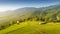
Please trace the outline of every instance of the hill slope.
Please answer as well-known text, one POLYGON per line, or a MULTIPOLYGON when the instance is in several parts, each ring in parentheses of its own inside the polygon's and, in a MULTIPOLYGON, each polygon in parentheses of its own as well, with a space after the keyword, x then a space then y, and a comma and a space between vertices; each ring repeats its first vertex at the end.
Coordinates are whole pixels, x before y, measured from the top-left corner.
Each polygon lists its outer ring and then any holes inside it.
POLYGON ((10 20, 17 20, 22 19, 26 19, 32 16, 38 16, 40 18, 45 18, 43 19, 50 18, 51 20, 55 20, 57 16, 60 18, 60 5, 54 5, 52 6, 40 8, 29 7, 21 8, 11 11, 7 11, 7 12, 0 13, 0 24, 6 22, 10 20), (43 16, 42 17, 42 15, 43 15, 43 16))
POLYGON ((60 25, 59 23, 52 24, 54 23, 49 23, 44 25, 40 25, 38 21, 29 21, 27 22, 28 21, 18 24, 13 25, 7 28, 0 31, 0 34, 60 34, 60 27, 59 29, 60 25))
POLYGON ((33 17, 37 17, 36 16, 40 18, 38 19, 43 19, 48 22, 51 21, 55 21, 53 20, 58 21, 60 21, 60 9, 60 5, 54 5, 52 6, 40 8, 28 7, 17 9, 13 11, 9 11, 1 13, 0 14, 0 28, 3 23, 4 27, 5 25, 9 25, 11 21, 15 21, 15 24, 17 20, 23 19, 27 20, 29 18, 33 16, 33 17), (58 6, 59 8, 57 8, 58 6), (2 15, 2 16, 1 17, 1 15, 2 15))

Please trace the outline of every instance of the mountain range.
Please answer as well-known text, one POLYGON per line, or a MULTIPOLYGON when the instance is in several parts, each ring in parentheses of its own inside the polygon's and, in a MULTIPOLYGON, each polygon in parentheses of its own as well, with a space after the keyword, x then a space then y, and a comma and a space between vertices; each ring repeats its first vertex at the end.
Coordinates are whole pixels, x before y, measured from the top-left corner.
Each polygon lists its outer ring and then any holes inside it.
POLYGON ((56 18, 57 15, 60 19, 60 5, 53 5, 51 6, 39 8, 31 7, 27 7, 21 8, 11 11, 10 10, 5 12, 0 12, 0 24, 5 23, 10 20, 14 20, 23 19, 27 19, 29 17, 34 16, 38 16, 40 18, 51 18, 53 20, 57 19, 56 18))

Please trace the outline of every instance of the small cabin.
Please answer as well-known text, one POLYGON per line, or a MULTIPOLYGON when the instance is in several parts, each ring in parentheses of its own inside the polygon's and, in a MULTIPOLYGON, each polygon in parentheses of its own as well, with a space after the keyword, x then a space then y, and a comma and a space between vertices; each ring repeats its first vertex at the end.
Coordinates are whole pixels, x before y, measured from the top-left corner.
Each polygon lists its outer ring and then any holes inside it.
POLYGON ((17 25, 18 24, 21 22, 17 21, 17 25))
POLYGON ((46 24, 46 22, 42 21, 40 22, 38 23, 40 24, 46 24))

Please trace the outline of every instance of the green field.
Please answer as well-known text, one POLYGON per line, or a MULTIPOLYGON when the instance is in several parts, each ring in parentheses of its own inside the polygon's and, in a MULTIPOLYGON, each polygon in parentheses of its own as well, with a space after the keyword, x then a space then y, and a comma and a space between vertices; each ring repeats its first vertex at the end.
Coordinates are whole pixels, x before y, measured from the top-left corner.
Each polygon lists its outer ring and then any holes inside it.
POLYGON ((60 23, 51 23, 43 24, 39 24, 39 21, 26 21, 24 22, 19 24, 15 24, 5 29, 1 30, 0 29, 0 34, 60 34, 60 23))

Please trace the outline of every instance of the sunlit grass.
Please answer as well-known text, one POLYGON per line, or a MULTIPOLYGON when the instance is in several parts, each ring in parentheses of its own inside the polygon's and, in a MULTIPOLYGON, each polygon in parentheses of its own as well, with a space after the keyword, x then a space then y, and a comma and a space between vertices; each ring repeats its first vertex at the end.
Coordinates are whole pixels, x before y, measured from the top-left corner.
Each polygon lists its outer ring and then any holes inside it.
POLYGON ((60 23, 51 23, 43 24, 39 24, 40 21, 27 21, 23 22, 19 24, 15 24, 7 28, 0 31, 0 34, 42 34, 40 33, 44 34, 42 33, 47 34, 60 34, 60 23))

